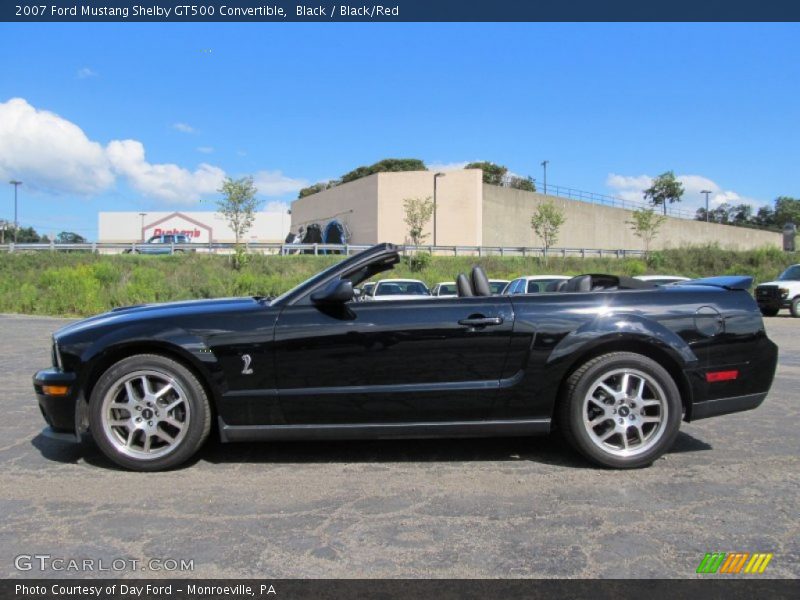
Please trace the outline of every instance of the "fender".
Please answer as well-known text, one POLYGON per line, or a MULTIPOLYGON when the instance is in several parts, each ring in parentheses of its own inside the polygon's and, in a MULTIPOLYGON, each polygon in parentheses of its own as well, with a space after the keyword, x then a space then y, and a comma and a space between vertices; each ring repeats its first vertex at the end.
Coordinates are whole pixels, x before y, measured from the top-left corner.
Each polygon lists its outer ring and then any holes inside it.
POLYGON ((612 341, 633 340, 654 346, 670 355, 681 368, 691 368, 697 364, 698 358, 685 340, 659 322, 635 313, 613 313, 601 315, 584 324, 564 337, 553 350, 547 360, 548 365, 556 365, 585 353, 593 348, 612 341))
MULTIPOLYGON (((118 329, 110 329, 103 335, 75 348, 80 351, 80 361, 88 367, 82 370, 87 379, 92 375, 97 375, 98 367, 103 368, 107 362, 115 362, 120 354, 152 351, 157 352, 161 350, 166 353, 177 356, 193 368, 201 380, 206 382, 216 400, 221 395, 222 373, 215 355, 207 349, 206 343, 201 337, 186 330, 165 322, 161 328, 154 330, 152 321, 141 323, 134 323, 118 329)), ((94 382, 85 381, 81 382, 85 388, 92 387, 94 382)))

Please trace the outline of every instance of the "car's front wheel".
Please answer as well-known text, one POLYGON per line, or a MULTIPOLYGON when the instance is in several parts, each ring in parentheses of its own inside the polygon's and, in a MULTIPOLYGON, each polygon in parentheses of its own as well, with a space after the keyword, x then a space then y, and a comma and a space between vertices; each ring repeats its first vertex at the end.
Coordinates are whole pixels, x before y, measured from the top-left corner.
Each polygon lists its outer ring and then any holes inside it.
POLYGON ((800 318, 800 296, 793 298, 790 308, 791 315, 796 318, 800 318))
POLYGON ((678 433, 682 416, 682 405, 678 388, 669 373, 657 363, 649 358, 635 353, 617 352, 599 356, 587 362, 571 374, 566 383, 565 393, 559 404, 559 422, 568 442, 585 457, 600 465, 616 468, 636 468, 649 465, 671 447, 678 433))
POLYGON ((142 354, 126 358, 111 366, 100 378, 91 395, 90 408, 90 426, 93 438, 106 456, 123 467, 141 471, 156 471, 177 467, 193 456, 209 435, 211 420, 211 414, 208 397, 202 385, 191 371, 176 361, 161 355, 142 354))

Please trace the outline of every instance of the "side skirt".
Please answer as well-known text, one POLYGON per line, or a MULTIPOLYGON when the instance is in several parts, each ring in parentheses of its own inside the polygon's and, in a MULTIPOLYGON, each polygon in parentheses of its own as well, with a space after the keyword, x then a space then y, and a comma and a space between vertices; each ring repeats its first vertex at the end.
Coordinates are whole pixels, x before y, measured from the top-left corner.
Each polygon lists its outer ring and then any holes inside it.
POLYGON ((373 424, 338 424, 233 426, 225 424, 223 420, 218 418, 221 442, 293 440, 337 440, 384 439, 457 438, 541 435, 550 433, 551 419, 470 421, 458 422, 428 422, 373 424))

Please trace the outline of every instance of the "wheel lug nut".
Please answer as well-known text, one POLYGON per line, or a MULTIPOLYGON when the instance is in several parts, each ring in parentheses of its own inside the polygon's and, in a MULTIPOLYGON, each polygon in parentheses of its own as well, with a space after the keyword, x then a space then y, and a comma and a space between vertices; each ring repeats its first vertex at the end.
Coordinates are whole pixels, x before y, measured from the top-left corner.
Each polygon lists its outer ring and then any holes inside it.
POLYGON ((152 424, 152 421, 148 421, 148 426, 152 426, 153 422, 152 424))
POLYGON ((624 420, 623 418, 619 418, 619 421, 618 419, 619 424, 623 424, 624 420))
POLYGON ((141 422, 142 419, 139 417, 137 417, 136 420, 136 422, 141 422))

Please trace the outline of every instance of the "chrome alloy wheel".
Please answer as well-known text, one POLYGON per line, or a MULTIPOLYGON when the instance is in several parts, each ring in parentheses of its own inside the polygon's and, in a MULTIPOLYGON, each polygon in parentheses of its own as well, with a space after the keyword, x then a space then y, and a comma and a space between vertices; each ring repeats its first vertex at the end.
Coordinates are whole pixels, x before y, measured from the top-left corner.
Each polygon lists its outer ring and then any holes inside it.
POLYGON ((603 373, 590 385, 582 406, 583 423, 588 436, 594 444, 605 452, 620 457, 629 457, 641 454, 653 447, 664 434, 668 415, 668 406, 663 389, 653 377, 635 369, 623 368, 603 373))
POLYGON ((178 447, 187 433, 191 412, 186 393, 178 381, 171 376, 154 370, 140 370, 125 375, 115 382, 103 398, 101 417, 104 436, 123 454, 136 459, 157 459, 170 453, 178 447))

